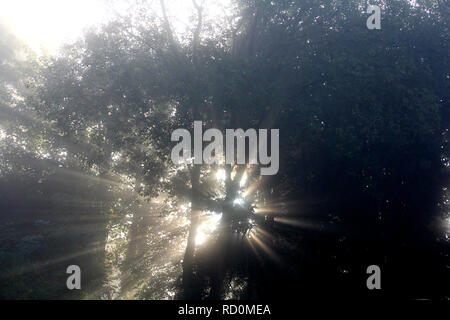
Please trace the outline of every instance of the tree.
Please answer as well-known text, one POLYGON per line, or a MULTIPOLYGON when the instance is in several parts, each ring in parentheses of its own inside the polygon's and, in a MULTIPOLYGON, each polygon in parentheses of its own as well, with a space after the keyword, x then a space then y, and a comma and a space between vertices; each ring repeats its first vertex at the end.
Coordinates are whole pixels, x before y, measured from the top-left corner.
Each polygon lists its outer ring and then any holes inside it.
MULTIPOLYGON (((138 17, 119 18, 98 30, 92 30, 76 43, 69 45, 58 55, 35 63, 31 75, 25 77, 28 88, 23 98, 13 103, 14 93, 4 102, 15 107, 1 110, 10 116, 3 122, 9 129, 0 163, 2 171, 31 176, 35 184, 42 179, 75 196, 97 202, 102 212, 112 219, 117 197, 124 197, 129 205, 120 212, 133 211, 124 266, 131 270, 145 250, 150 205, 144 203, 164 194, 176 204, 190 202, 188 236, 183 262, 182 282, 184 298, 201 298, 205 287, 204 252, 215 251, 214 271, 209 298, 219 298, 222 293, 222 283, 236 258, 231 252, 233 234, 246 228, 237 227, 241 222, 246 226, 251 215, 253 200, 258 200, 261 211, 274 211, 267 215, 266 225, 273 225, 275 215, 308 216, 319 225, 342 221, 349 237, 358 238, 359 229, 372 231, 371 237, 390 245, 396 230, 403 226, 396 243, 415 237, 430 220, 442 176, 441 147, 448 123, 448 76, 445 70, 448 60, 447 11, 440 1, 423 1, 413 4, 408 1, 377 2, 382 8, 382 30, 366 29, 365 3, 361 1, 235 1, 236 9, 217 26, 205 16, 206 3, 192 2, 193 22, 190 31, 181 38, 174 31, 164 1, 158 2, 162 15, 138 10, 138 17), (259 165, 172 163, 170 157, 172 147, 171 134, 177 128, 187 128, 192 134, 194 120, 203 122, 203 128, 280 129, 280 172, 275 176, 259 177, 259 165), (207 211, 222 212, 222 218, 215 245, 202 249, 195 244, 202 216, 207 211), (73 183, 56 183, 59 177, 75 177, 73 183), (224 181, 215 179, 219 169, 224 171, 224 181), (244 193, 248 205, 236 205, 244 193), (23 149, 12 140, 27 141, 23 149)), ((248 266, 247 273, 256 279, 261 274, 248 266)), ((264 226, 263 214, 255 216, 258 226, 264 226)), ((1 59, 12 59, 12 54, 6 50, 1 59)), ((288 231, 277 231, 277 237, 287 237, 288 231)), ((106 231, 97 237, 104 245, 106 231)), ((57 190, 47 190, 48 197, 57 190)), ((5 80, 0 87, 7 88, 5 80)))

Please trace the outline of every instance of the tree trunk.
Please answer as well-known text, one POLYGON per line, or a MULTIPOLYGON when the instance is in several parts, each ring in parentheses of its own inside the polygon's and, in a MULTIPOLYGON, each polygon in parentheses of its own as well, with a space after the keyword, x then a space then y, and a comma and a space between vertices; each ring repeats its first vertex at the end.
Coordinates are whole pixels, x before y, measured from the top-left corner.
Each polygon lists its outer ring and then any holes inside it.
POLYGON ((141 175, 137 175, 134 189, 133 196, 135 199, 134 211, 132 219, 132 223, 130 227, 129 240, 127 252, 126 263, 127 266, 131 264, 136 258, 137 254, 138 241, 140 225, 142 217, 141 211, 138 204, 139 199, 139 195, 140 185, 142 180, 140 176, 141 175))
POLYGON ((190 226, 186 249, 183 264, 183 279, 184 299, 194 299, 196 294, 195 285, 194 264, 195 244, 195 240, 197 232, 198 222, 201 210, 200 207, 200 192, 199 188, 200 180, 200 165, 194 165, 191 174, 192 193, 191 198, 191 209, 190 226))
MULTIPOLYGON (((200 177, 201 165, 194 164, 191 173, 191 209, 190 226, 186 249, 183 264, 183 274, 182 279, 185 299, 195 299, 198 292, 195 282, 194 265, 195 267, 195 241, 201 209, 200 177)), ((200 44, 200 36, 203 20, 202 11, 203 9, 201 5, 200 6, 193 0, 193 3, 197 11, 197 16, 198 20, 196 29, 194 33, 193 46, 193 53, 192 62, 194 69, 198 68, 198 62, 197 51, 200 44)), ((194 95, 193 100, 192 109, 193 121, 200 119, 200 116, 198 108, 202 102, 202 97, 194 95)))

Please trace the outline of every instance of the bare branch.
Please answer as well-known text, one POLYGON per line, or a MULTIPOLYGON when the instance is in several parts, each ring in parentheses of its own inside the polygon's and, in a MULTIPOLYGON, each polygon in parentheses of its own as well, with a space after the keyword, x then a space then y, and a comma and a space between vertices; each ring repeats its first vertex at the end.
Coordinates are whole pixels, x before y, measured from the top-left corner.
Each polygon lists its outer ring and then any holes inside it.
POLYGON ((168 18, 164 0, 160 0, 161 9, 163 14, 164 22, 167 33, 169 40, 170 44, 175 48, 176 48, 177 41, 176 41, 171 27, 170 22, 168 18))
POLYGON ((193 59, 194 63, 196 63, 197 55, 198 48, 200 44, 200 35, 203 22, 203 7, 204 1, 202 1, 201 6, 197 4, 196 0, 192 0, 193 4, 197 11, 197 14, 198 20, 196 29, 194 33, 193 46, 193 59))

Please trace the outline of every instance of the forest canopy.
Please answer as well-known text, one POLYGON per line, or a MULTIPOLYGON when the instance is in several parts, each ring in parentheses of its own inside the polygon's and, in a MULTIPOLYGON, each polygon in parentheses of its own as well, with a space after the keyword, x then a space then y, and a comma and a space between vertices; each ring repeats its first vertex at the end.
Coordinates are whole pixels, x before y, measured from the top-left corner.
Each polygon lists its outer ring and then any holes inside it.
POLYGON ((68 43, 55 54, 36 54, 16 37, 5 24, 0 26, 0 298, 177 299, 248 299, 289 297, 291 293, 282 288, 289 283, 297 295, 312 297, 326 290, 330 294, 365 295, 365 267, 375 263, 388 270, 386 296, 449 298, 442 280, 448 257, 448 201, 449 53, 449 7, 447 1, 427 0, 370 1, 381 8, 381 30, 367 29, 367 1, 304 0, 300 1, 235 0, 217 17, 207 14, 214 1, 192 0, 190 24, 180 33, 165 1, 131 1, 133 6, 100 27, 89 29, 74 42, 68 43), (211 129, 279 129, 279 169, 275 175, 260 175, 261 165, 236 163, 208 164, 171 162, 172 132, 181 127, 193 134, 195 121, 202 121, 204 131, 211 129), (77 264, 83 271, 83 290, 67 291, 65 268, 77 264))

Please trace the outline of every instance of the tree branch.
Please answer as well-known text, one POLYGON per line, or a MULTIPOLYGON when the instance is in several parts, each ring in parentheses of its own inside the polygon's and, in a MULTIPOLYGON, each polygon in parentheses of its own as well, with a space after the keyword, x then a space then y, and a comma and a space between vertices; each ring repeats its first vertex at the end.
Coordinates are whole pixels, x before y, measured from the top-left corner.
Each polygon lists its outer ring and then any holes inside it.
POLYGON ((202 1, 201 6, 197 4, 196 0, 192 0, 193 4, 197 11, 198 20, 196 29, 194 33, 193 44, 193 60, 194 64, 196 64, 197 58, 197 54, 198 48, 200 44, 200 34, 203 22, 203 7, 204 1, 202 1))
POLYGON ((173 48, 176 48, 177 41, 176 41, 171 27, 170 22, 168 18, 164 0, 160 0, 160 3, 165 25, 166 30, 169 40, 170 43, 173 48))

